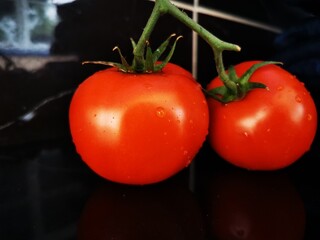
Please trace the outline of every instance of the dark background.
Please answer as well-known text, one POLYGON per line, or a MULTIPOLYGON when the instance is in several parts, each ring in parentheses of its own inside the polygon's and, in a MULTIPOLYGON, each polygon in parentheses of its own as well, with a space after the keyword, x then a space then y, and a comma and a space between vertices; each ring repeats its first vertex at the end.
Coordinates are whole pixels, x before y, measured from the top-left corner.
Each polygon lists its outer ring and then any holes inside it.
MULTIPOLYGON (((73 56, 62 61, 57 58, 32 71, 14 64, 13 56, 31 56, 28 52, 18 53, 0 49, 2 63, 0 69, 0 239, 204 239, 280 239, 284 240, 299 239, 319 239, 318 227, 320 223, 320 196, 317 163, 319 156, 319 133, 310 151, 297 162, 286 169, 270 173, 251 173, 231 166, 220 159, 211 151, 206 141, 191 167, 165 182, 145 187, 131 187, 114 184, 100 178, 88 169, 76 153, 69 134, 68 121, 68 108, 73 91, 87 76, 104 67, 95 65, 81 65, 82 60, 98 60, 119 61, 117 53, 111 51, 114 46, 119 46, 126 57, 130 58, 131 50, 129 38, 138 39, 153 7, 153 3, 145 0, 119 0, 115 1, 95 0, 78 0, 71 3, 55 6, 60 19, 54 29, 49 54, 35 53, 30 54, 40 59, 50 56, 73 56)), ((199 14, 199 23, 219 38, 240 45, 242 49, 240 53, 226 52, 224 58, 226 66, 248 60, 278 60, 284 62, 283 66, 304 82, 314 98, 319 110, 320 40, 319 1, 305 0, 260 1, 252 0, 199 0, 201 5, 273 26, 280 31, 270 31, 227 20, 199 14)), ((161 18, 150 40, 152 46, 156 46, 172 33, 185 36, 178 44, 172 61, 192 71, 192 34, 190 30, 167 14, 161 18)), ((199 39, 197 79, 203 87, 216 75, 212 50, 203 40, 199 39)), ((14 1, 6 1, 0 4, 1 14, 12 11, 14 1)), ((191 0, 184 2, 192 4, 191 0)))

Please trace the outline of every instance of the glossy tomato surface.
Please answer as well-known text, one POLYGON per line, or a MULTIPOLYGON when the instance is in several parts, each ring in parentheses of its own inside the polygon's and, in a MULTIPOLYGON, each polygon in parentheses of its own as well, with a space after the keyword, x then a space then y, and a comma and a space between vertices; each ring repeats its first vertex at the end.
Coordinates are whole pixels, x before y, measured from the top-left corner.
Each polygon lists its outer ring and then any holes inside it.
MULTIPOLYGON (((258 69, 251 77, 249 81, 264 83, 269 89, 257 89, 250 91, 243 100, 232 102, 227 104, 223 104, 213 99, 208 99, 210 114, 210 125, 209 136, 210 142, 214 150, 223 158, 233 164, 245 168, 255 170, 273 170, 285 167, 293 163, 309 150, 315 136, 317 125, 317 111, 312 97, 303 84, 294 76, 280 67, 275 65, 267 65, 258 69)), ((245 62, 235 66, 238 76, 242 75, 245 71, 255 63, 253 62, 245 62)), ((207 85, 207 89, 211 89, 222 85, 221 79, 217 78, 207 85)))
POLYGON ((201 147, 208 132, 208 106, 200 86, 192 77, 190 73, 178 66, 169 63, 160 73, 146 74, 133 74, 123 73, 114 68, 110 68, 96 73, 83 82, 76 91, 71 102, 69 113, 71 134, 77 151, 92 170, 101 176, 112 181, 129 184, 148 184, 158 182, 167 179, 189 165, 192 160, 201 147))

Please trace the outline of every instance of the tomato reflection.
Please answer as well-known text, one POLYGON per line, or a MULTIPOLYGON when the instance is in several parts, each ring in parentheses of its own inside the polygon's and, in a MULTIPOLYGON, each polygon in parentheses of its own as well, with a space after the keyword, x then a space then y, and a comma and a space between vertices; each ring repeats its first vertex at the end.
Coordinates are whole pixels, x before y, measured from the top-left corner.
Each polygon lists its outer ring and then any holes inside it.
POLYGON ((233 168, 232 170, 218 174, 211 179, 206 192, 205 200, 208 213, 208 226, 211 235, 214 239, 221 240, 234 240, 238 239, 249 240, 302 240, 304 235, 305 223, 305 211, 302 199, 290 181, 287 175, 279 173, 250 172, 233 168))
POLYGON ((204 232, 202 215, 198 203, 188 188, 180 182, 176 183, 171 181, 155 185, 140 187, 128 186, 111 183, 106 183, 95 191, 86 204, 79 223, 78 232, 78 240, 101 240, 122 239, 126 240, 137 239, 141 240, 148 239, 156 240, 175 239, 188 239, 192 240, 197 239, 203 239, 204 232))

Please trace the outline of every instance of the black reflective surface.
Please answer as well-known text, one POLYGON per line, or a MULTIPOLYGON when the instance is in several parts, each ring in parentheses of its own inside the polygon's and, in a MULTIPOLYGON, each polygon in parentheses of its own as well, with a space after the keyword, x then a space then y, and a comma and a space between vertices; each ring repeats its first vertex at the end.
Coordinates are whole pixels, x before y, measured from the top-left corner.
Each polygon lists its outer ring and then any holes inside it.
POLYGON ((251 172, 233 167, 217 157, 206 144, 195 159, 193 165, 172 178, 159 184, 144 186, 127 186, 109 182, 98 177, 86 167, 68 144, 42 146, 39 151, 33 153, 17 148, 15 154, 1 156, 1 219, 0 235, 4 239, 276 239, 319 239, 318 227, 320 212, 319 208, 320 198, 317 164, 318 158, 310 152, 295 164, 284 170, 272 172, 251 172))
MULTIPOLYGON (((138 38, 152 9, 153 3, 145 0, 121 0, 110 2, 102 0, 78 0, 71 3, 58 5, 44 1, 5 0, 0 2, 0 209, 0 239, 153 239, 205 239, 230 240, 234 239, 315 240, 320 239, 318 227, 320 223, 320 188, 318 168, 319 152, 319 132, 310 151, 289 168, 273 172, 251 172, 234 167, 221 160, 210 148, 206 141, 191 166, 172 178, 158 184, 140 187, 120 185, 100 178, 85 165, 75 151, 69 132, 68 121, 68 108, 72 94, 77 85, 102 66, 81 66, 82 60, 118 60, 118 55, 111 50, 116 45, 120 46, 123 53, 131 54, 129 37, 138 38), (23 21, 19 14, 27 10, 28 14, 24 16, 27 23, 18 26, 17 21, 23 21), (22 37, 21 32, 31 28, 34 30, 22 37), (53 11, 46 15, 41 14, 45 9, 53 11)), ((199 23, 224 40, 239 44, 242 48, 241 53, 225 53, 225 65, 235 64, 241 61, 252 59, 280 60, 284 62, 284 67, 296 74, 307 85, 319 109, 320 26, 318 2, 309 0, 303 1, 245 1, 255 12, 241 7, 238 1, 199 1, 201 5, 241 16, 273 26, 275 32, 215 17, 199 14, 199 23)), ((172 32, 183 35, 172 61, 191 71, 192 45, 191 31, 171 17, 167 16, 160 19, 151 41, 155 47, 172 32)), ((200 39, 198 57, 198 80, 204 87, 215 75, 212 51, 204 41, 200 39)), ((192 5, 194 1, 182 1, 192 5)))

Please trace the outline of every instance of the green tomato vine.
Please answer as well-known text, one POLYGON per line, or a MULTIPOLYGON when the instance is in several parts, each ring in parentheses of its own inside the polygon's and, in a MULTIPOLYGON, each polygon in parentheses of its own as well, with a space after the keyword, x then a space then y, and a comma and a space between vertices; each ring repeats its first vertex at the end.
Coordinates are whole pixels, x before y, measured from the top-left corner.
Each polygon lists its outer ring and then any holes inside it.
POLYGON ((168 54, 163 61, 159 63, 159 59, 163 54, 167 48, 172 38, 176 36, 175 34, 170 35, 155 51, 152 51, 149 43, 149 39, 155 27, 157 22, 162 15, 169 14, 194 31, 204 40, 209 44, 213 51, 216 70, 220 78, 224 84, 224 86, 208 91, 203 91, 209 96, 223 103, 240 100, 250 91, 256 88, 266 88, 268 87, 260 83, 253 83, 249 82, 250 76, 259 68, 268 64, 279 64, 278 62, 266 61, 255 65, 241 76, 237 76, 232 66, 229 68, 228 73, 225 69, 223 61, 223 51, 234 51, 238 52, 242 49, 238 45, 224 41, 218 38, 211 33, 192 19, 168 0, 155 0, 155 5, 143 31, 137 43, 132 38, 131 40, 133 51, 133 60, 131 66, 126 60, 121 53, 120 48, 116 47, 113 49, 119 52, 121 63, 94 61, 88 61, 83 63, 92 63, 108 65, 118 68, 120 71, 128 73, 152 73, 160 71, 170 61, 176 46, 177 41, 182 37, 180 35, 176 38, 172 47, 168 54))

